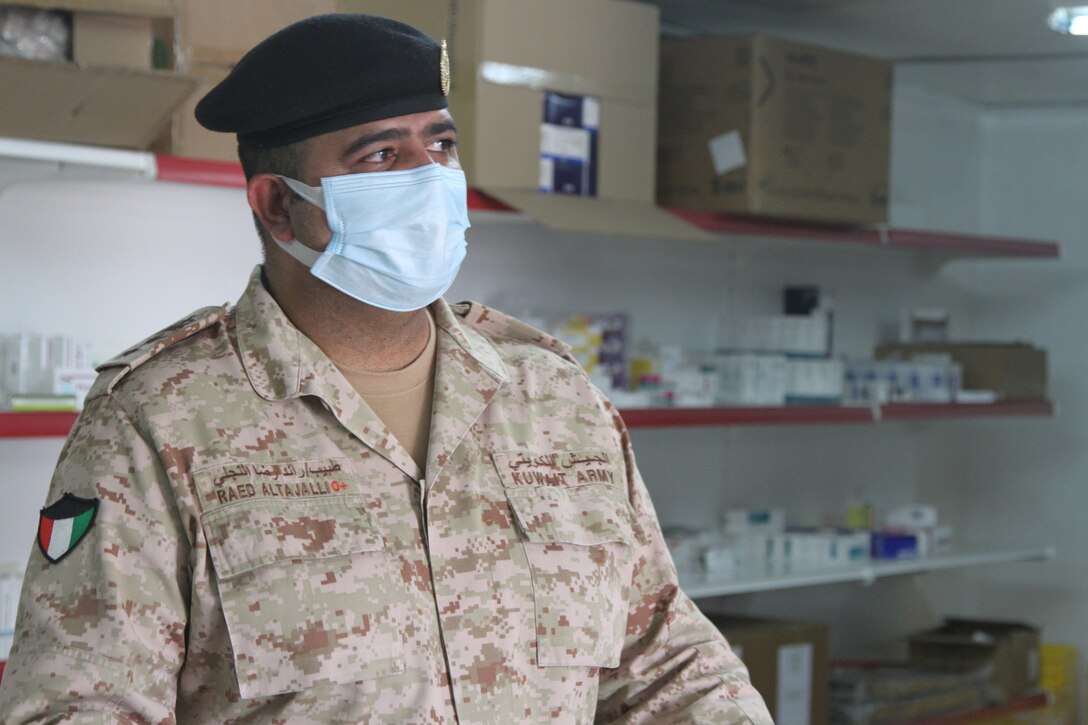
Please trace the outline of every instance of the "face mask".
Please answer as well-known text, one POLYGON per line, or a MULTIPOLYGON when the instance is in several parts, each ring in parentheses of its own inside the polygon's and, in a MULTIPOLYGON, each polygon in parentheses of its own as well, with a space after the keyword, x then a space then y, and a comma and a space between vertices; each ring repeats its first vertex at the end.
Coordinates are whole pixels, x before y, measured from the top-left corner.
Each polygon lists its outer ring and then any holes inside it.
POLYGON ((324 210, 333 236, 322 254, 294 240, 288 242, 276 241, 285 251, 310 268, 313 275, 355 299, 382 309, 401 312, 418 310, 437 300, 450 287, 466 254, 465 230, 470 226, 467 213, 467 186, 463 172, 434 163, 408 170, 349 174, 322 178, 320 187, 311 187, 296 180, 280 176, 293 191, 324 210))

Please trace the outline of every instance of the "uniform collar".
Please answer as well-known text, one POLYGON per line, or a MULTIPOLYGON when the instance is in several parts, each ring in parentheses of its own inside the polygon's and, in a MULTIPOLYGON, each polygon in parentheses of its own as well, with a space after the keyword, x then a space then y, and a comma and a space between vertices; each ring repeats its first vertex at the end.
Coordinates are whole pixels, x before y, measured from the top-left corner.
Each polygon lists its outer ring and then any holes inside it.
MULTIPOLYGON (((417 481, 423 473, 325 353, 291 323, 262 282, 262 266, 255 267, 246 289, 235 308, 238 345, 243 366, 255 393, 270 401, 286 400, 308 395, 319 397, 350 432, 417 481)), ((461 321, 469 305, 458 305, 454 308, 441 299, 432 304, 437 334, 436 381, 426 479, 431 483, 449 455, 492 399, 507 377, 502 358, 487 338, 461 321)))

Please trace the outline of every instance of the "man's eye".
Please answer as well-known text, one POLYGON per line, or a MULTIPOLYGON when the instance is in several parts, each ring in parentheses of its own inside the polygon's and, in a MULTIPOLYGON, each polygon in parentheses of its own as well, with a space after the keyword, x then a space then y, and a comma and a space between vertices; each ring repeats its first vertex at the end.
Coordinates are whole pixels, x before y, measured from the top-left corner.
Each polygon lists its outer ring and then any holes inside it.
POLYGON ((456 146, 456 141, 453 139, 441 139, 432 142, 432 148, 437 151, 448 153, 456 146))
POLYGON ((384 162, 389 160, 392 158, 394 151, 390 148, 384 148, 367 155, 363 160, 367 162, 384 162))

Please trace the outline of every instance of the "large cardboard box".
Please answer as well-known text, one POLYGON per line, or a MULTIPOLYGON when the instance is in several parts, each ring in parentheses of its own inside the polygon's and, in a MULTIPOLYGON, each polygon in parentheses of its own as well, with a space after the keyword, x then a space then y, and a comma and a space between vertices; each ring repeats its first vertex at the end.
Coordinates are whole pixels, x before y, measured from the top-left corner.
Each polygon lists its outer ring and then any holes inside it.
POLYGON ((156 38, 168 33, 173 4, 165 0, 20 0, 20 4, 73 11, 73 63, 31 61, 15 58, 0 58, 0 85, 4 90, 4 101, 0 106, 0 135, 32 139, 146 149, 170 122, 171 115, 193 90, 195 82, 182 74, 152 70, 152 49, 156 38))
POLYGON ((937 669, 945 669, 987 671, 989 680, 1003 697, 1011 699, 1040 685, 1040 632, 1035 626, 1019 622, 995 621, 949 618, 940 627, 911 637, 909 642, 910 658, 913 663, 937 669))
POLYGON ((860 224, 883 222, 887 218, 892 67, 889 62, 772 37, 760 36, 665 39, 662 44, 658 136, 658 202, 668 206, 835 223, 860 224))
POLYGON ((881 359, 910 359, 919 355, 936 354, 946 354, 963 367, 962 388, 969 390, 993 390, 1001 400, 1045 400, 1047 396, 1047 351, 1024 343, 981 343, 899 343, 879 345, 876 350, 876 358, 881 359))
POLYGON ((828 626, 824 624, 794 621, 779 621, 728 615, 710 615, 711 620, 725 636, 733 649, 748 668, 751 682, 763 697, 777 725, 825 725, 828 721, 829 693, 828 626))

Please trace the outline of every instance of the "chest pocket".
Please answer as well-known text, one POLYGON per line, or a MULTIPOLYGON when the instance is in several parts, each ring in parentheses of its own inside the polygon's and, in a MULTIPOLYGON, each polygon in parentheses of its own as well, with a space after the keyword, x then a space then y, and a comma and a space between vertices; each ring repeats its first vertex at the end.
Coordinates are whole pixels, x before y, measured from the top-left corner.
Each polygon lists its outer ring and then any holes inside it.
POLYGON ((532 457, 521 452, 497 453, 492 456, 523 543, 532 578, 537 638, 537 663, 541 666, 618 666, 625 635, 632 565, 630 551, 632 540, 631 513, 619 472, 602 452, 586 451, 532 457))
POLYGON ((253 499, 224 506, 204 514, 201 520, 215 570, 223 611, 231 641, 239 689, 243 698, 265 697, 300 690, 322 684, 342 684, 403 672, 404 593, 396 590, 396 580, 382 537, 370 518, 363 496, 331 496, 287 499, 253 499))

